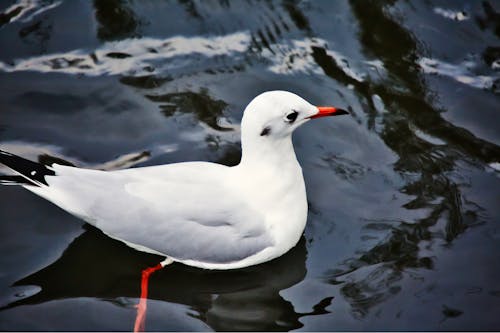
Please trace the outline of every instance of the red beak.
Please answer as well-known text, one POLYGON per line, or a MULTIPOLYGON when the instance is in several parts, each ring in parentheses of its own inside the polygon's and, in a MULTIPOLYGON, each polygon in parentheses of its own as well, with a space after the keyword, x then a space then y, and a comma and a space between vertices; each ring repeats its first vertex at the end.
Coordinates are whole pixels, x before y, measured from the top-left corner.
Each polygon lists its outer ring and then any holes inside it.
POLYGON ((319 106, 318 109, 318 113, 315 114, 309 117, 311 119, 329 116, 333 116, 349 114, 347 111, 338 108, 326 106, 319 106))

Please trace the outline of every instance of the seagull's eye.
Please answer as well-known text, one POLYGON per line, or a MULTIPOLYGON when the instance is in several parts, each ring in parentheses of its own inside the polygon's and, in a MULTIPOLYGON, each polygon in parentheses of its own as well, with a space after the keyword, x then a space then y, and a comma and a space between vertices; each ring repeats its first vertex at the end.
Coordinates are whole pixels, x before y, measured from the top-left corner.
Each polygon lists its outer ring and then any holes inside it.
POLYGON ((297 119, 298 113, 297 111, 293 110, 292 112, 287 114, 285 117, 285 118, 288 123, 292 123, 297 119))

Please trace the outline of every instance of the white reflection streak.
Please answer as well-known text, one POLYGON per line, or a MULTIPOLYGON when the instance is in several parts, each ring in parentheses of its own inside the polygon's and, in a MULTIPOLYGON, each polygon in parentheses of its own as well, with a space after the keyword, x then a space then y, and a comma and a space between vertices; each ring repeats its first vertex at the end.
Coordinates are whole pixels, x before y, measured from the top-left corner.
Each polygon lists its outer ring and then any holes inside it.
POLYGON ((324 47, 325 42, 321 40, 292 40, 288 43, 280 43, 272 44, 272 49, 280 50, 274 54, 270 51, 266 49, 262 52, 263 56, 273 63, 267 68, 272 72, 278 74, 292 74, 309 73, 322 74, 323 72, 316 64, 311 54, 311 50, 313 46, 324 47))
POLYGON ((436 74, 449 77, 459 82, 476 88, 485 89, 491 89, 495 81, 498 77, 487 76, 483 75, 474 75, 468 70, 477 66, 473 61, 465 61, 457 65, 444 62, 439 60, 423 57, 418 62, 418 64, 424 73, 429 74, 436 74))
MULTIPOLYGON (((350 67, 348 60, 342 55, 338 52, 330 50, 327 50, 327 54, 331 56, 335 61, 337 65, 341 68, 344 73, 351 78, 359 82, 363 82, 365 79, 365 74, 362 74, 358 73, 350 67)), ((377 62, 372 62, 375 63, 377 62)))
POLYGON ((324 75, 324 71, 317 64, 312 55, 312 48, 317 47, 324 48, 327 54, 334 59, 337 66, 349 77, 359 82, 363 82, 366 76, 351 68, 347 58, 337 51, 329 50, 325 40, 317 38, 312 39, 298 40, 292 40, 287 43, 276 43, 271 45, 271 49, 280 51, 274 54, 267 49, 263 51, 262 55, 273 63, 267 68, 272 72, 278 74, 311 74, 324 75))
POLYGON ((9 23, 17 21, 24 22, 28 22, 32 20, 35 16, 39 15, 44 12, 54 8, 60 5, 63 1, 56 1, 52 3, 47 5, 47 1, 33 0, 20 0, 3 11, 4 13, 8 13, 17 9, 17 8, 21 8, 20 12, 14 17, 9 21, 9 23))
POLYGON ((500 162, 493 162, 488 165, 496 171, 499 171, 500 173, 500 162))
POLYGON ((455 11, 438 7, 437 7, 433 9, 435 13, 449 19, 460 21, 463 21, 468 19, 468 17, 466 13, 462 11, 455 11))
MULTIPOLYGON (((105 43, 102 47, 92 51, 81 49, 68 52, 17 60, 12 64, 0 63, 0 71, 9 72, 21 71, 54 72, 69 74, 79 74, 93 76, 122 74, 135 76, 148 75, 167 72, 172 70, 189 66, 204 59, 219 56, 225 56, 234 57, 248 52, 251 47, 251 38, 249 32, 237 32, 226 36, 210 37, 187 37, 179 36, 166 39, 145 38, 124 40, 105 43)), ((327 49, 327 42, 321 39, 313 39, 307 38, 303 40, 293 40, 281 43, 272 44, 271 48, 277 52, 264 49, 260 55, 268 64, 267 69, 274 73, 284 75, 304 74, 325 75, 323 70, 312 57, 312 47, 319 47, 324 48, 329 56, 333 58, 338 67, 348 76, 359 82, 364 81, 366 75, 352 69, 346 58, 338 52, 327 49)))
MULTIPOLYGON (((150 148, 146 147, 145 150, 132 152, 121 155, 112 160, 103 163, 95 164, 90 164, 76 157, 69 156, 64 153, 63 147, 52 145, 18 141, 2 142, 2 149, 36 162, 41 155, 46 155, 62 159, 79 167, 89 167, 93 169, 106 170, 118 170, 128 168, 148 160, 155 156, 171 153, 178 150, 178 144, 166 144, 154 146, 150 148)), ((8 175, 15 175, 16 173, 4 165, 0 165, 0 173, 8 175)))
MULTIPOLYGON (((212 57, 224 55, 232 55, 245 52, 250 44, 250 35, 246 32, 239 32, 219 37, 174 37, 162 40, 152 38, 130 39, 114 42, 105 43, 102 47, 94 51, 78 50, 57 54, 53 54, 16 61, 13 66, 0 62, 0 70, 5 72, 24 71, 53 72, 72 74, 81 74, 93 76, 104 75, 126 74, 137 75, 152 74, 151 65, 154 61, 159 62, 176 57, 191 55, 200 55, 206 57, 212 57)), ((177 67, 179 62, 166 63, 161 66, 162 70, 177 67)))

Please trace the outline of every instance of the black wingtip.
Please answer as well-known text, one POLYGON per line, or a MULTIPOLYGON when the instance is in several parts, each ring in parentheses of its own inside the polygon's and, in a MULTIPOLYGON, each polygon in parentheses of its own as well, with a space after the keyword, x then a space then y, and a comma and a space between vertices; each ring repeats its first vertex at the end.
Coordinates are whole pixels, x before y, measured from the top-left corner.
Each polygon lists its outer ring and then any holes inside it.
POLYGON ((24 177, 23 176, 15 175, 0 175, 0 185, 33 185, 33 183, 24 177))
POLYGON ((12 154, 6 151, 0 150, 0 162, 18 173, 35 185, 39 185, 41 184, 48 185, 45 179, 45 176, 54 176, 56 172, 39 163, 28 160, 12 154))

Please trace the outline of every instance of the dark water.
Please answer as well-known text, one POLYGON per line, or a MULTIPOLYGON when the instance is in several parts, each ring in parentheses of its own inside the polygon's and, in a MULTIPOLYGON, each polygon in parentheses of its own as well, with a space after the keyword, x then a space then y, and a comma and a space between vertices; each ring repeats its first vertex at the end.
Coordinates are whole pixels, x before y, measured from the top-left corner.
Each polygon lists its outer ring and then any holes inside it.
MULTIPOLYGON (((310 209, 307 227, 300 244, 284 257, 263 265, 230 272, 205 271, 175 264, 151 276, 146 329, 158 330, 500 330, 500 4, 495 1, 235 1, 16 0, 0 3, 0 148, 45 163, 59 158, 79 166, 110 169, 193 160, 215 161, 232 165, 239 161, 239 124, 244 106, 261 91, 276 89, 294 91, 316 105, 331 104, 351 110, 351 116, 312 121, 294 134, 295 150, 303 167, 310 209)), ((49 203, 18 187, 0 187, 0 330, 132 330, 141 269, 157 263, 158 257, 137 252, 107 237, 49 203)))

